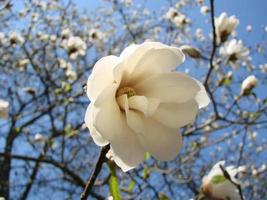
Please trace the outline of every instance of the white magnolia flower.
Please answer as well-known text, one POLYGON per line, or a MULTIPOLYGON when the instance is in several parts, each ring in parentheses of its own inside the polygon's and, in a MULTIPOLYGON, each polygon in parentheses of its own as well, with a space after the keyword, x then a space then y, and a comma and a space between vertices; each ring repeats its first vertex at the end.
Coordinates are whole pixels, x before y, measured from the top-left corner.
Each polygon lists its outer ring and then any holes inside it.
POLYGON ((226 61, 229 64, 234 68, 236 69, 237 68, 239 63, 243 61, 246 62, 250 60, 249 53, 250 53, 248 48, 244 47, 242 41, 240 40, 233 39, 229 42, 225 43, 225 45, 224 46, 220 48, 220 53, 222 56, 226 61))
POLYGON ((61 37, 63 40, 69 38, 71 34, 71 32, 69 28, 65 28, 67 29, 63 29, 61 32, 61 37))
POLYGON ((65 47, 67 50, 70 57, 70 59, 75 60, 80 54, 80 56, 84 56, 86 53, 86 49, 87 47, 85 42, 79 37, 70 37, 67 41, 65 45, 65 47))
POLYGON ((23 59, 22 59, 17 62, 16 65, 17 68, 22 71, 25 70, 25 69, 30 62, 29 59, 25 59, 27 58, 23 59))
POLYGON ((168 19, 178 27, 181 28, 185 26, 185 25, 190 23, 190 20, 183 14, 179 12, 175 8, 171 7, 166 14, 166 18, 168 19))
POLYGON ((205 40, 205 37, 203 33, 203 30, 198 28, 197 30, 196 28, 195 35, 197 39, 197 40, 201 41, 205 40))
POLYGON ((258 82, 258 79, 253 75, 248 76, 242 83, 241 88, 241 94, 243 95, 247 94, 254 88, 255 88, 258 82))
POLYGON ((248 25, 246 28, 247 32, 252 32, 253 29, 251 25, 248 25))
POLYGON ((208 6, 202 6, 200 9, 200 13, 204 15, 205 15, 210 12, 210 10, 208 6))
POLYGON ((172 7, 171 6, 166 14, 166 18, 170 20, 172 20, 177 16, 178 16, 179 13, 178 13, 177 9, 176 9, 172 7))
POLYGON ((95 143, 100 146, 104 146, 110 143, 112 158, 123 171, 127 171, 135 167, 144 160, 144 156, 145 152, 149 152, 156 158, 164 161, 174 159, 178 153, 182 145, 182 139, 180 134, 178 128, 193 122, 197 114, 199 109, 208 105, 209 99, 206 93, 203 85, 194 79, 184 74, 175 71, 176 67, 184 61, 184 56, 180 49, 172 47, 156 42, 146 42, 140 45, 134 44, 124 49, 119 57, 113 55, 104 57, 96 63, 90 76, 87 83, 87 94, 91 102, 86 112, 85 118, 85 122, 89 129, 92 137, 95 143))
POLYGON ((24 42, 24 39, 19 33, 15 32, 11 32, 8 37, 9 43, 10 45, 14 46, 18 44, 20 44, 24 42))
POLYGON ((92 42, 99 41, 103 39, 103 33, 100 31, 96 29, 91 29, 89 32, 89 40, 92 42))
POLYGON ((68 79, 70 82, 74 82, 77 78, 77 75, 76 70, 75 72, 72 68, 68 68, 66 71, 66 75, 68 79))
POLYGON ((2 99, 0 99, 0 118, 4 118, 4 119, 8 117, 9 107, 9 103, 6 101, 2 99))
POLYGON ((217 43, 219 44, 226 41, 228 37, 234 30, 239 23, 239 20, 234 16, 232 16, 228 17, 227 13, 223 12, 217 19, 215 16, 215 25, 216 29, 217 43))
MULTIPOLYGON (((220 167, 220 165, 224 166, 225 162, 226 161, 221 161, 214 165, 209 174, 202 179, 202 188, 201 188, 204 195, 210 199, 227 200, 240 200, 241 198, 238 191, 236 186, 227 179, 225 177, 220 167)), ((229 167, 225 167, 225 169, 228 173, 230 176, 232 181, 233 181, 238 184, 238 180, 234 177, 237 175, 238 171, 234 166, 227 166, 229 167)))
POLYGON ((38 133, 36 134, 35 134, 34 138, 34 142, 38 143, 46 141, 45 140, 45 138, 42 134, 38 133))
POLYGON ((68 62, 65 60, 61 58, 58 58, 58 64, 60 68, 65 69, 71 68, 72 66, 70 62, 68 62))
POLYGON ((132 0, 124 0, 124 4, 127 6, 133 5, 132 4, 132 0))
POLYGON ((1 46, 4 42, 5 38, 5 34, 2 32, 0 32, 0 44, 1 46))

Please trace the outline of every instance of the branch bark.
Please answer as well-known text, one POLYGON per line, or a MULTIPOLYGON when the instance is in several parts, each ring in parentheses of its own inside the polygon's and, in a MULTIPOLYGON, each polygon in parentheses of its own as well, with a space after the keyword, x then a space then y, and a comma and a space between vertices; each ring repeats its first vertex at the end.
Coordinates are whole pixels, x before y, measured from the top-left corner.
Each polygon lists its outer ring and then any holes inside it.
POLYGON ((103 163, 106 161, 106 154, 109 150, 110 149, 110 145, 109 145, 102 147, 100 154, 98 158, 98 160, 92 174, 91 175, 80 198, 82 200, 86 200, 88 197, 89 193, 90 193, 93 186, 97 177, 100 172, 102 168, 103 163))

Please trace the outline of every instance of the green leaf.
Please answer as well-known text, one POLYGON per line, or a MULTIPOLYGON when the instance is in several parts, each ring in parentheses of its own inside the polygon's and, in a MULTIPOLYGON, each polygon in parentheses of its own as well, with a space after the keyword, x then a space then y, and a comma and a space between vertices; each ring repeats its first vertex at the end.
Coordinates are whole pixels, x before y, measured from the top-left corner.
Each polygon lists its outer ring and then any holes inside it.
POLYGON ((226 181, 226 178, 222 175, 218 175, 214 176, 211 180, 212 183, 214 184, 218 184, 222 183, 226 181))
POLYGON ((116 174, 116 165, 115 167, 114 163, 110 163, 109 166, 111 174, 109 181, 109 188, 111 195, 113 198, 113 200, 121 200, 120 192, 119 189, 118 180, 116 174))
POLYGON ((145 155, 145 160, 148 160, 151 156, 149 152, 146 152, 145 155))
POLYGON ((128 190, 131 191, 132 191, 135 185, 135 183, 131 178, 131 180, 128 186, 128 190))
POLYGON ((143 178, 146 179, 149 177, 150 173, 150 171, 148 167, 145 167, 143 171, 143 178))

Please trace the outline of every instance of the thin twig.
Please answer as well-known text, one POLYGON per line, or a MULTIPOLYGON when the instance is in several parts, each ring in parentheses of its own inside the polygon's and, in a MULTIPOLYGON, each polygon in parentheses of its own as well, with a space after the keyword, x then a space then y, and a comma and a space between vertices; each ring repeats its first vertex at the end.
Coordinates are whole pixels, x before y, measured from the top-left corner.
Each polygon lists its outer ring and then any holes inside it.
POLYGON ((102 166, 106 159, 106 153, 109 151, 110 147, 109 145, 102 147, 100 154, 98 158, 98 160, 94 169, 93 172, 90 177, 82 194, 81 195, 80 199, 82 200, 86 200, 87 199, 90 192, 94 184, 96 179, 102 168, 102 166))
POLYGON ((214 68, 213 62, 217 46, 216 43, 217 38, 216 33, 215 21, 214 6, 214 0, 210 0, 211 18, 212 28, 213 38, 213 42, 211 54, 209 59, 209 63, 210 67, 208 71, 207 75, 204 82, 204 85, 209 95, 213 105, 214 111, 217 118, 219 115, 215 100, 211 91, 210 92, 210 88, 208 86, 208 82, 212 72, 214 68))
POLYGON ((223 173, 224 177, 228 180, 235 186, 236 186, 236 187, 238 190, 240 197, 241 200, 245 200, 244 199, 242 192, 242 189, 240 184, 234 182, 231 177, 230 175, 225 168, 221 165, 219 165, 223 173))

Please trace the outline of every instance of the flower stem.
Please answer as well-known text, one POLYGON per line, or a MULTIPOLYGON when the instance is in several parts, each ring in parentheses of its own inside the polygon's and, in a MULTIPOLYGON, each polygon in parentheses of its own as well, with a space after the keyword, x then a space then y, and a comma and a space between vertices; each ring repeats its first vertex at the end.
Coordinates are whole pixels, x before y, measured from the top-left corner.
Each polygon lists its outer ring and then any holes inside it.
POLYGON ((109 145, 102 147, 102 148, 96 164, 94 169, 88 181, 82 194, 81 195, 80 199, 82 200, 86 200, 87 199, 90 192, 94 184, 96 179, 102 168, 103 163, 106 161, 106 154, 109 150, 110 149, 110 145, 109 145))

